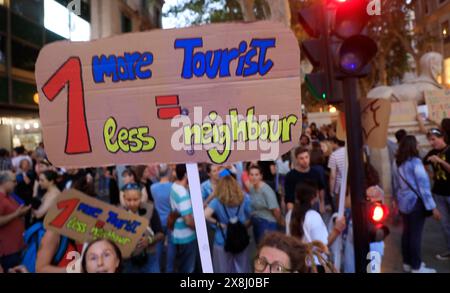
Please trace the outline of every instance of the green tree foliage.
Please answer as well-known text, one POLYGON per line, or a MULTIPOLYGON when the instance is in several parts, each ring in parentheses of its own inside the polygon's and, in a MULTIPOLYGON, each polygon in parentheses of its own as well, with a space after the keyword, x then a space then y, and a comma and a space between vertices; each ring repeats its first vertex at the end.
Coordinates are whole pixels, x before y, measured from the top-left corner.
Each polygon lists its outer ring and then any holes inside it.
MULTIPOLYGON (((185 21, 186 25, 193 25, 202 24, 244 20, 242 8, 239 0, 186 0, 170 8, 164 15, 166 17, 186 17, 185 21)), ((252 13, 255 17, 256 20, 260 20, 267 19, 270 15, 270 8, 265 0, 254 0, 253 10, 252 13)))
POLYGON ((166 17, 185 17, 185 22, 187 26, 192 25, 211 23, 242 20, 243 18, 242 11, 238 1, 239 0, 186 0, 170 8, 164 15, 166 17))

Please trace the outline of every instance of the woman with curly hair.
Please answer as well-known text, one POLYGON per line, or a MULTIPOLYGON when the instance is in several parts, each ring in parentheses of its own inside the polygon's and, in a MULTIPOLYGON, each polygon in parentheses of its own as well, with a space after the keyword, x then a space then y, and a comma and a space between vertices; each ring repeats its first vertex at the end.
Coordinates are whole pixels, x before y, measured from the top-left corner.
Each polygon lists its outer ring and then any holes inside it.
POLYGON ((279 232, 271 232, 265 235, 258 248, 257 255, 254 261, 254 271, 257 273, 316 273, 320 272, 329 273, 335 273, 336 270, 333 264, 326 260, 323 256, 328 254, 328 250, 326 246, 317 241, 310 243, 303 243, 297 238, 289 236, 279 232), (318 267, 313 259, 317 259, 322 269, 318 269, 318 267))

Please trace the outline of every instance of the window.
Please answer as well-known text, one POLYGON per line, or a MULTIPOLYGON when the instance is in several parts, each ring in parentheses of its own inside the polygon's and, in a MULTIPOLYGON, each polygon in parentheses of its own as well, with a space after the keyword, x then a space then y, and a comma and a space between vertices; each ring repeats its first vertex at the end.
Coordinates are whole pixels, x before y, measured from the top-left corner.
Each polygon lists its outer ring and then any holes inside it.
POLYGON ((2 6, 0 4, 0 32, 6 32, 6 9, 2 6))
MULTIPOLYGON (((44 18, 44 25, 46 29, 51 31, 67 39, 74 41, 86 41, 90 40, 90 25, 87 21, 80 17, 76 15, 65 6, 54 0, 45 0, 44 11, 45 11, 44 18)), ((46 37, 46 42, 52 41, 53 37, 50 35, 50 40, 46 37)))
POLYGON ((5 65, 6 61, 6 37, 0 34, 0 66, 5 65))
POLYGON ((11 25, 12 35, 21 39, 25 41, 30 42, 38 46, 42 46, 42 26, 38 25, 35 23, 30 21, 23 17, 16 15, 12 14, 11 25))
POLYGON ((8 82, 7 78, 0 75, 0 103, 8 103, 8 82))
POLYGON ((44 0, 11 0, 11 11, 23 17, 39 24, 43 24, 44 8, 43 4, 44 0))
POLYGON ((13 100, 15 104, 22 104, 35 105, 33 98, 34 95, 37 91, 36 85, 23 82, 15 80, 13 80, 13 100))
POLYGON ((12 60, 12 66, 20 69, 30 71, 34 71, 35 67, 35 63, 37 59, 39 51, 38 49, 32 47, 13 40, 12 43, 12 54, 11 52, 12 60))
MULTIPOLYGON (((80 17, 88 22, 90 22, 90 0, 81 0, 80 3, 81 4, 80 11, 81 15, 78 16, 80 17)), ((66 7, 73 1, 71 0, 53 0, 56 2, 60 4, 65 7, 66 7)), ((111 0, 107 0, 109 1, 111 0)))
POLYGON ((127 16, 125 14, 121 13, 121 28, 123 33, 130 32, 132 31, 132 24, 131 19, 127 16))
POLYGON ((65 40, 65 38, 47 29, 45 29, 45 42, 46 44, 49 43, 56 41, 63 40, 65 40))

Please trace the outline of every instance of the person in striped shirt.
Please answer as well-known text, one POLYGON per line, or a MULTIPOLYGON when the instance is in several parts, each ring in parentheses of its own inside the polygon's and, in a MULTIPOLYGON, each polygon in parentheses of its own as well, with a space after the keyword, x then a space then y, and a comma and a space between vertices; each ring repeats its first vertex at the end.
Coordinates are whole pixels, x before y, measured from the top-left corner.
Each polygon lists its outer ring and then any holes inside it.
POLYGON ((190 273, 194 272, 196 265, 196 261, 198 252, 193 214, 191 199, 187 188, 188 184, 185 164, 178 164, 176 167, 176 180, 172 185, 170 193, 170 198, 171 210, 178 213, 180 215, 175 222, 173 232, 173 242, 176 247, 176 257, 178 264, 178 273, 190 273))
POLYGON ((330 174, 329 181, 330 191, 332 195, 336 209, 339 202, 338 198, 339 196, 341 183, 344 170, 345 152, 345 142, 338 139, 335 137, 331 139, 333 149, 333 153, 329 156, 328 167, 330 170, 330 174))

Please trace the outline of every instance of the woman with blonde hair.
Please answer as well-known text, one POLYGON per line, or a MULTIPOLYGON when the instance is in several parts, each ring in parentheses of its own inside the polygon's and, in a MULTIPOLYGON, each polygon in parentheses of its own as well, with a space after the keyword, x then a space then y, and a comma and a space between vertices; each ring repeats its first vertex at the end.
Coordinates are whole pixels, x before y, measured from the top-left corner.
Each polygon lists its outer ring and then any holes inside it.
POLYGON ((244 195, 236 180, 226 168, 220 173, 218 182, 214 192, 215 196, 214 198, 205 209, 205 214, 207 221, 213 224, 217 227, 213 247, 213 259, 214 271, 218 273, 250 273, 249 253, 249 249, 248 245, 249 241, 247 230, 250 225, 251 207, 250 199, 244 195))

